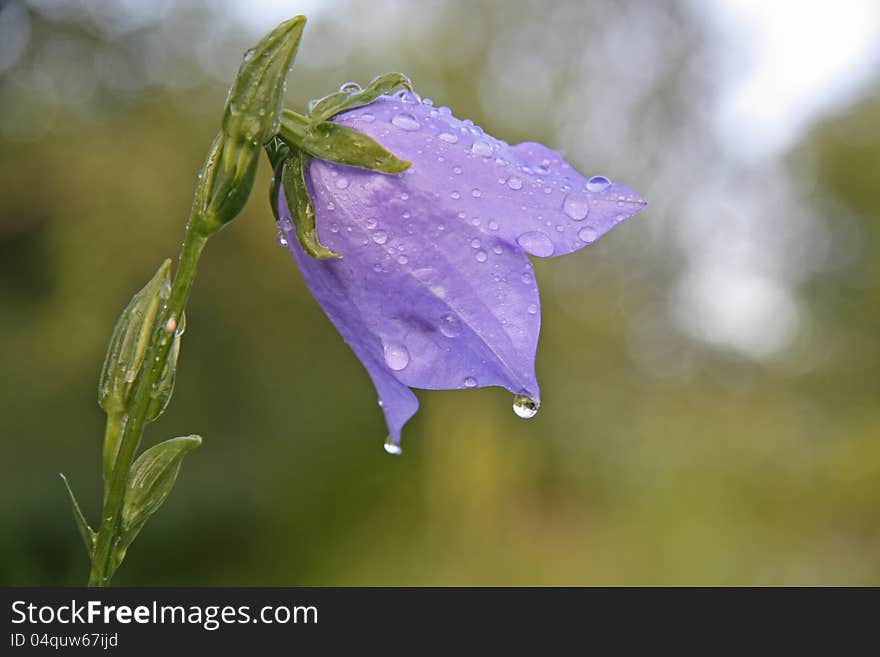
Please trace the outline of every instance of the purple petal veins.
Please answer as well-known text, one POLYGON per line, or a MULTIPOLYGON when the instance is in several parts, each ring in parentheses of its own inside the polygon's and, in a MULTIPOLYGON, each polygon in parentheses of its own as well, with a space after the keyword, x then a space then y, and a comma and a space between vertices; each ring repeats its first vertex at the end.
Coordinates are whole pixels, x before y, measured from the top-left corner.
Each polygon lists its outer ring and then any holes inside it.
POLYGON ((490 136, 472 123, 455 118, 446 107, 436 108, 408 94, 397 97, 383 97, 368 106, 342 114, 335 119, 374 138, 397 157, 413 162, 407 172, 394 176, 313 160, 307 180, 315 208, 319 240, 343 258, 317 261, 302 251, 281 198, 279 229, 313 295, 366 368, 376 387, 390 435, 385 450, 398 454, 402 427, 417 411, 418 401, 410 388, 445 389, 502 386, 516 395, 514 409, 520 417, 533 417, 541 400, 534 367, 540 324, 540 299, 529 256, 546 257, 564 255, 591 243, 646 205, 644 200, 625 187, 603 177, 583 178, 554 151, 534 142, 511 146, 490 136))

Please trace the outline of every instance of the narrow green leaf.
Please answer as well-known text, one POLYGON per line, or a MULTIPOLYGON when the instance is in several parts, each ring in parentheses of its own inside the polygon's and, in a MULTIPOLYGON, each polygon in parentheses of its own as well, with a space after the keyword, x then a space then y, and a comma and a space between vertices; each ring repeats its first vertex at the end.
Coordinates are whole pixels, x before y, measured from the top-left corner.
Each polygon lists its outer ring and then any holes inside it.
POLYGON ((69 496, 75 521, 90 558, 93 554, 96 534, 89 525, 78 503, 66 477, 63 473, 58 473, 63 482, 69 496))
POLYGON ((305 183, 305 171, 308 165, 308 156, 297 150, 286 161, 281 172, 281 182, 298 239, 303 248, 308 254, 317 259, 324 259, 341 257, 324 246, 319 242, 316 229, 315 214, 314 208, 305 183))
POLYGON ((120 547, 123 552, 136 536, 146 522, 162 505, 170 493, 176 480, 183 457, 201 444, 202 438, 196 435, 169 439, 146 450, 136 459, 129 473, 128 484, 122 515, 123 536, 120 547))
POLYGON ((285 109, 279 136, 287 142, 314 157, 335 163, 363 168, 389 174, 397 174, 406 170, 412 163, 398 158, 371 137, 349 127, 334 122, 323 122, 315 124, 304 123, 304 117, 285 109))
POLYGON ((367 87, 362 89, 355 87, 350 90, 336 92, 317 101, 310 107, 309 116, 316 122, 326 121, 341 112, 368 105, 382 95, 389 94, 401 87, 412 90, 412 84, 408 77, 400 73, 392 72, 376 77, 367 87))

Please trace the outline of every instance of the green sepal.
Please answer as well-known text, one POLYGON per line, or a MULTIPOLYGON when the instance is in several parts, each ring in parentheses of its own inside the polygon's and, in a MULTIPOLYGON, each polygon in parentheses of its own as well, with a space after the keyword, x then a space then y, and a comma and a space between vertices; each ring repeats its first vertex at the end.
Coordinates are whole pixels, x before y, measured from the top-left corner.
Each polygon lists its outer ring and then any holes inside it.
POLYGON ((96 538, 96 534, 89 525, 78 503, 66 477, 63 473, 58 473, 63 482, 67 491, 70 501, 75 521, 79 532, 91 560, 94 551, 94 547, 96 538))
POLYGON ((134 295, 120 316, 114 327, 99 379, 98 394, 100 406, 109 414, 122 412, 126 410, 132 386, 142 367, 153 333, 156 319, 170 293, 170 273, 171 261, 166 259, 149 282, 134 295))
POLYGON ((306 21, 305 16, 297 16, 280 24, 252 49, 247 52, 229 91, 223 119, 223 131, 226 135, 261 146, 270 140, 277 131, 286 87, 285 80, 294 59, 306 21))
POLYGON ((279 136, 291 145, 314 157, 335 163, 362 168, 388 174, 398 174, 406 170, 412 163, 396 157, 373 138, 349 127, 329 121, 314 123, 290 110, 284 110, 279 136))
POLYGON ((389 94, 401 87, 412 91, 412 84, 408 77, 400 73, 392 72, 376 77, 367 87, 362 89, 353 84, 351 89, 341 90, 316 101, 309 107, 309 117, 316 122, 326 121, 341 112, 368 105, 382 95, 389 94))
POLYGON ((317 259, 337 258, 342 257, 320 243, 318 238, 316 229, 315 210, 308 192, 304 176, 308 166, 309 157, 298 150, 293 150, 288 158, 284 161, 280 174, 282 186, 298 240, 305 251, 311 256, 317 259))
POLYGON ((183 457, 202 443, 201 436, 191 435, 167 440, 144 451, 136 460, 130 469, 122 516, 122 535, 116 550, 120 550, 117 563, 121 563, 127 548, 138 534, 146 522, 163 504, 172 490, 178 474, 183 457))

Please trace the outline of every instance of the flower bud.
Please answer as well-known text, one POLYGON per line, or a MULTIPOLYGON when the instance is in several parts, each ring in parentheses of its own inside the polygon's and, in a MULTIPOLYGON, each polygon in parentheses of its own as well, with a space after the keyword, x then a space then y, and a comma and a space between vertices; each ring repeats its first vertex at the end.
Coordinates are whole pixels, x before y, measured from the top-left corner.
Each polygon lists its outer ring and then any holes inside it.
POLYGON ((166 259, 149 282, 134 295, 116 322, 106 354, 99 381, 99 404, 109 415, 126 411, 131 389, 144 363, 158 316, 170 293, 170 273, 171 261, 166 259))
POLYGON ((249 142, 257 146, 262 146, 274 136, 278 129, 286 84, 285 79, 297 50, 306 20, 304 16, 298 16, 280 24, 254 47, 246 53, 229 93, 223 119, 223 133, 239 141, 249 142))

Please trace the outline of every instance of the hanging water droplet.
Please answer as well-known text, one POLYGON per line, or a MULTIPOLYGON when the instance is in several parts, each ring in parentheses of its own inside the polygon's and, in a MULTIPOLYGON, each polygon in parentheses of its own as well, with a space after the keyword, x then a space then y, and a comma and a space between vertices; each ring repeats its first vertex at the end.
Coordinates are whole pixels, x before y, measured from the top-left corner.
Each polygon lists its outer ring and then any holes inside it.
POLYGON ((463 383, 464 387, 469 388, 473 388, 477 386, 477 380, 473 377, 468 376, 464 379, 463 383))
POLYGON ((398 371, 405 369, 409 363, 410 357, 408 350, 404 345, 397 343, 393 343, 385 346, 384 352, 384 356, 386 363, 391 370, 398 371))
POLYGON ((443 132, 438 135, 439 139, 447 143, 455 143, 458 141, 458 137, 455 135, 447 132, 443 132))
POLYGON ((517 243, 529 254, 539 257, 548 257, 552 255, 554 251, 553 243, 547 235, 539 231, 531 231, 520 235, 517 239, 517 243))
POLYGON ((402 454, 402 449, 400 445, 395 442, 393 438, 389 435, 386 439, 384 443, 384 449, 389 455, 398 456, 402 454))
POLYGON ((587 190, 593 192, 600 192, 605 190, 611 185, 611 181, 607 178, 603 176, 594 176, 589 179, 586 184, 587 190))
POLYGON ((597 239, 598 235, 597 231, 594 227, 590 226, 586 226, 578 232, 578 237, 584 242, 589 244, 593 242, 597 239))
POLYGON ((536 415, 538 411, 539 405, 536 401, 525 395, 515 395, 513 403, 513 410, 518 417, 525 419, 530 419, 536 415))
POLYGON ((355 82, 346 82, 339 87, 339 92, 358 92, 362 90, 359 84, 355 82))
POLYGON ((566 196, 563 203, 563 210, 566 215, 573 220, 577 221, 581 221, 585 219, 589 212, 589 198, 581 194, 571 193, 566 196))
POLYGON ((512 177, 507 180, 507 185, 510 189, 514 190, 518 190, 522 188, 522 181, 518 178, 512 177))
POLYGON ((256 50, 252 48, 247 50, 246 50, 243 56, 243 60, 247 62, 248 61, 249 61, 253 58, 255 51, 256 50))
POLYGON ((459 319, 452 314, 447 313, 440 318, 439 327, 441 333, 445 336, 450 338, 457 337, 461 332, 461 323, 459 319))
POLYGON ((285 233, 283 233, 279 231, 276 236, 276 240, 279 245, 283 247, 287 247, 288 245, 288 241, 284 234, 285 233))
POLYGON ((386 232, 381 230, 376 232, 371 236, 374 242, 381 245, 387 243, 388 236, 386 232))
POLYGON ((406 113, 399 113, 391 121, 393 125, 404 131, 415 131, 419 130, 421 126, 417 119, 410 114, 406 113))

